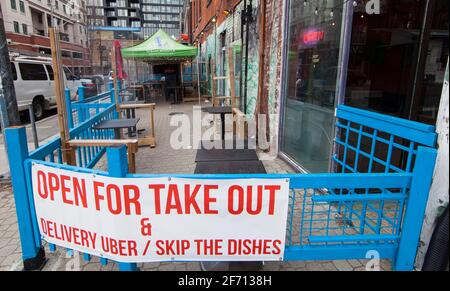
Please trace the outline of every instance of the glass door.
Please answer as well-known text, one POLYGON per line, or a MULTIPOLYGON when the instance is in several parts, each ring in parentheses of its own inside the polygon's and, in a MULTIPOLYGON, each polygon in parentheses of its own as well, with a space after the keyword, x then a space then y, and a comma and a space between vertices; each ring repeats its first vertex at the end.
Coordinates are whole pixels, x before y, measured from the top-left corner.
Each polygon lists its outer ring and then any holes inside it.
POLYGON ((282 153, 309 172, 328 172, 333 136, 334 111, 335 105, 338 73, 340 69, 339 57, 340 53, 341 33, 344 5, 342 1, 317 1, 291 0, 288 9, 289 13, 287 42, 288 46, 285 76, 285 88, 284 104, 282 113, 283 125, 281 132, 281 149, 282 153))

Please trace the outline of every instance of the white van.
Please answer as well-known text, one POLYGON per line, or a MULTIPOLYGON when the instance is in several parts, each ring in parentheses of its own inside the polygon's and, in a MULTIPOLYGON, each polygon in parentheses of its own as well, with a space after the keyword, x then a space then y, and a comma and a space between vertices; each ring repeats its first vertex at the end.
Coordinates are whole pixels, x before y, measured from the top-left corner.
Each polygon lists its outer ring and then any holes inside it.
MULTIPOLYGON (((37 120, 42 118, 46 110, 48 110, 56 106, 55 89, 52 64, 49 58, 35 57, 15 57, 11 59, 11 66, 19 111, 27 110, 29 105, 33 104, 34 113, 37 120)), ((71 93, 71 99, 74 100, 77 95, 77 90, 81 83, 70 71, 67 67, 63 67, 64 71, 64 86, 70 89, 71 93)))

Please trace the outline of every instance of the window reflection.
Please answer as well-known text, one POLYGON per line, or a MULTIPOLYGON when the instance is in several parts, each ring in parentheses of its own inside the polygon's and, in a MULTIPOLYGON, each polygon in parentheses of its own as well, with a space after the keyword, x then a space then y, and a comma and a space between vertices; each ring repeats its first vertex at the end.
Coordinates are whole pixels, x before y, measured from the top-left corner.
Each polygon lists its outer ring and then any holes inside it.
POLYGON ((282 147, 282 151, 309 171, 314 172, 327 172, 332 141, 334 108, 335 104, 337 76, 339 68, 340 38, 343 6, 341 1, 324 1, 315 3, 299 0, 290 2, 289 32, 288 39, 289 48, 287 66, 287 84, 284 122, 285 122, 282 147))

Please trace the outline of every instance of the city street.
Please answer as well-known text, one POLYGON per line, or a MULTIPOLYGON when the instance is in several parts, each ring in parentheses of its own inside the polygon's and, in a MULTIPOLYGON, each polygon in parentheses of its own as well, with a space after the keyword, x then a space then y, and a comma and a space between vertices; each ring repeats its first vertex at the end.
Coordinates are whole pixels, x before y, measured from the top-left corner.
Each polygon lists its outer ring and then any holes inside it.
MULTIPOLYGON (((36 121, 36 127, 38 140, 40 146, 44 145, 47 141, 52 139, 54 136, 59 134, 58 124, 56 112, 56 109, 52 109, 46 112, 46 116, 43 120, 36 121)), ((9 166, 7 160, 6 151, 3 133, 0 133, 0 176, 6 176, 9 172, 9 166)), ((24 115, 21 119, 22 125, 26 126, 28 145, 30 151, 34 149, 35 147, 33 139, 33 135, 31 125, 28 117, 24 115)))

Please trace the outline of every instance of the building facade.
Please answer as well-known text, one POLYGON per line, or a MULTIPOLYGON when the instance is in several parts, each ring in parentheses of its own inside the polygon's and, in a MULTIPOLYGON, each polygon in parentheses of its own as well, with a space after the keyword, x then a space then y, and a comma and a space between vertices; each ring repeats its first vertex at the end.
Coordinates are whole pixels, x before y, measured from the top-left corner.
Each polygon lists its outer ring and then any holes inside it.
MULTIPOLYGON (((422 1, 404 0, 357 1, 292 0, 227 1, 191 0, 185 6, 186 13, 192 20, 183 26, 191 35, 191 41, 201 49, 200 60, 210 66, 210 60, 214 58, 216 74, 221 75, 227 72, 226 49, 233 48, 236 67, 239 71, 240 107, 250 119, 255 119, 258 113, 269 114, 270 151, 288 162, 299 171, 316 173, 334 171, 345 171, 333 163, 332 156, 341 154, 332 146, 336 135, 334 114, 336 107, 342 104, 434 125, 439 129, 441 161, 435 173, 435 184, 439 181, 438 185, 433 185, 426 217, 417 264, 419 269, 439 209, 448 205, 448 168, 442 166, 448 159, 441 145, 448 145, 448 98, 442 93, 448 59, 449 41, 448 0, 426 0, 422 1), (245 8, 248 4, 251 17, 247 18, 245 8)), ((400 154, 390 158, 394 164, 401 165, 405 162, 400 154)), ((375 156, 382 156, 386 149, 376 148, 374 152, 375 156)), ((373 172, 383 171, 382 165, 374 165, 373 172)), ((216 90, 228 89, 224 85, 216 90)))
POLYGON ((170 35, 177 37, 180 35, 180 29, 182 6, 182 0, 87 0, 87 9, 90 21, 89 22, 90 26, 109 27, 132 27, 141 28, 142 37, 146 38, 150 36, 159 29, 164 29, 170 35))
POLYGON ((184 26, 189 30, 193 44, 199 45, 202 61, 215 60, 216 74, 220 75, 227 72, 226 49, 234 48, 235 67, 248 77, 241 78, 241 88, 247 88, 239 95, 248 117, 254 117, 256 112, 266 112, 274 116, 270 126, 272 136, 278 140, 273 146, 298 169, 310 172, 323 172, 333 170, 330 158, 333 153, 332 142, 334 138, 334 109, 342 104, 416 121, 432 124, 436 122, 448 56, 448 1, 403 1, 380 0, 378 6, 372 7, 367 3, 375 1, 312 1, 296 0, 236 1, 192 0, 185 6, 192 21, 184 26), (245 23, 245 5, 251 5, 249 22, 245 23), (262 78, 264 86, 258 93, 257 78, 262 78), (265 15, 264 28, 259 27, 262 22, 262 10, 265 15), (265 9, 260 9, 263 2, 265 9))
MULTIPOLYGON (((185 2, 185 17, 189 19, 184 22, 185 33, 189 35, 192 44, 199 47, 202 76, 212 71, 213 65, 217 75, 228 75, 228 49, 232 49, 232 55, 235 72, 235 84, 237 100, 237 106, 247 114, 254 114, 256 105, 257 86, 258 66, 258 32, 257 17, 258 1, 244 1, 194 0, 185 2)), ((230 96, 229 83, 223 80, 216 84, 217 94, 221 96, 230 96)), ((211 78, 206 89, 208 95, 211 95, 211 78)))
MULTIPOLYGON (((108 74, 111 70, 110 54, 113 41, 116 40, 120 41, 122 47, 127 47, 135 45, 154 34, 157 30, 162 29, 175 38, 179 38, 181 33, 181 26, 182 0, 87 0, 87 9, 91 55, 92 71, 93 74, 108 74)), ((127 60, 125 64, 129 72, 131 81, 133 76, 139 77, 139 72, 148 67, 143 64, 127 60)))
POLYGON ((10 52, 34 56, 39 55, 50 56, 51 52, 48 28, 51 27, 52 21, 59 30, 61 44, 63 64, 68 67, 77 75, 83 74, 90 67, 89 56, 89 48, 86 20, 86 11, 84 1, 80 0, 1 0, 4 23, 10 52))

